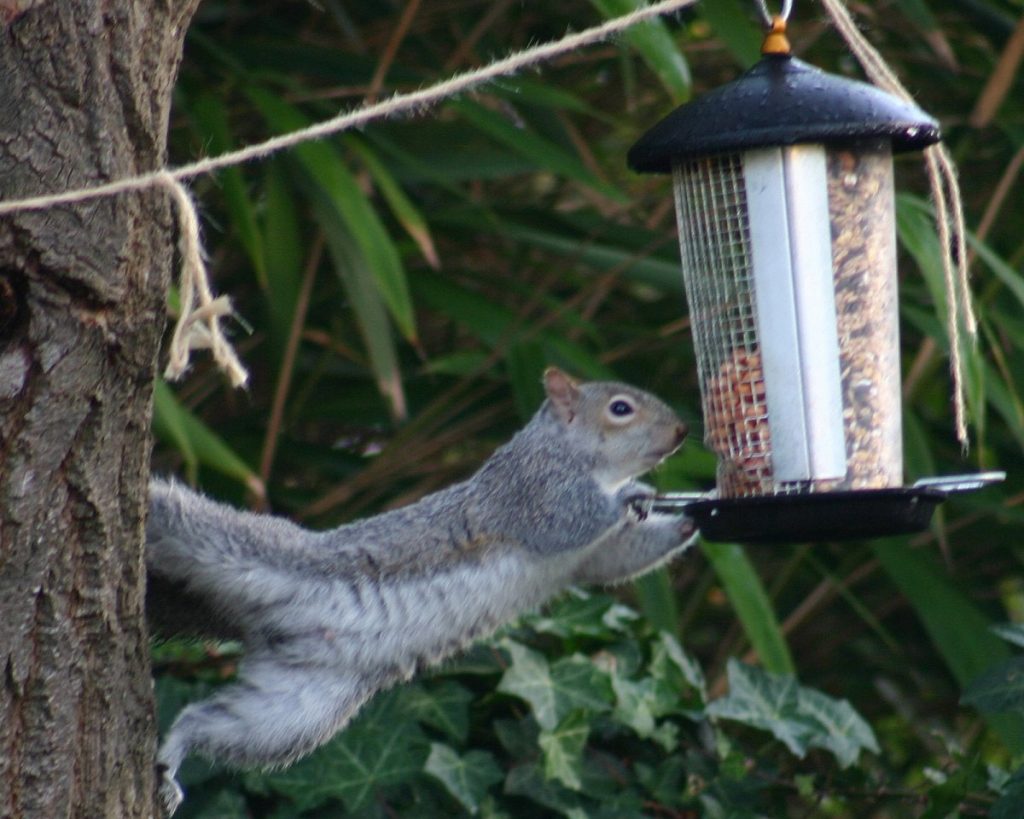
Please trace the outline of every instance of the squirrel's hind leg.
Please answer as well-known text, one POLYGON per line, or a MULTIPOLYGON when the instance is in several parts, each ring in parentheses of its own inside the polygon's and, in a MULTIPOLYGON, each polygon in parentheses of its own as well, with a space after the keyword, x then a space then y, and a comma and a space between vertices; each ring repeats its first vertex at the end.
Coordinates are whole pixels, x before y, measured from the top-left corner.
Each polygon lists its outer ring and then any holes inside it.
POLYGON ((287 665, 268 657, 247 658, 239 681, 225 687, 207 699, 188 705, 173 723, 158 753, 157 768, 161 780, 160 795, 170 813, 181 803, 182 792, 174 778, 180 765, 192 752, 238 767, 272 768, 285 765, 310 752, 331 738, 353 715, 372 693, 371 688, 360 681, 330 669, 287 665))

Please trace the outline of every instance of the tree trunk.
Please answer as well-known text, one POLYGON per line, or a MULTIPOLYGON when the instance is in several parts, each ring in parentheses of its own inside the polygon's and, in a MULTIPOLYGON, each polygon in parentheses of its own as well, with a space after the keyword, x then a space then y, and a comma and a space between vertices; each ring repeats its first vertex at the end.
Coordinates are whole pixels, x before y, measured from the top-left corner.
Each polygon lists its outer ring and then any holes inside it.
MULTIPOLYGON (((142 536, 150 446, 149 425, 155 365, 172 262, 175 224, 166 193, 155 190, 0 218, 0 817, 148 817, 154 815, 153 763, 155 732, 143 594, 142 536)), ((0 0, 0 196, 6 199, 95 184, 163 165, 168 112, 185 29, 198 0, 0 0)))

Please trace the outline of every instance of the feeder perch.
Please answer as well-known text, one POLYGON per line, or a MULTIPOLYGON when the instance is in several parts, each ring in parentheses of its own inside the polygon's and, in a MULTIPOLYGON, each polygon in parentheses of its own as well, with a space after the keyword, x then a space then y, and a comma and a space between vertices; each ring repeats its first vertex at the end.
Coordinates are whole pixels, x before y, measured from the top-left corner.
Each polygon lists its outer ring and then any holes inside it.
POLYGON ((977 488, 998 475, 932 480, 906 488, 903 483, 897 276, 892 153, 924 148, 940 139, 938 124, 920 109, 873 86, 825 73, 791 56, 777 17, 759 62, 738 79, 676 109, 646 133, 629 151, 628 164, 634 171, 672 174, 685 290, 690 309, 705 424, 705 442, 718 457, 716 491, 709 496, 667 496, 658 503, 685 507, 709 539, 778 542, 898 534, 927 528, 934 506, 951 492, 977 488))

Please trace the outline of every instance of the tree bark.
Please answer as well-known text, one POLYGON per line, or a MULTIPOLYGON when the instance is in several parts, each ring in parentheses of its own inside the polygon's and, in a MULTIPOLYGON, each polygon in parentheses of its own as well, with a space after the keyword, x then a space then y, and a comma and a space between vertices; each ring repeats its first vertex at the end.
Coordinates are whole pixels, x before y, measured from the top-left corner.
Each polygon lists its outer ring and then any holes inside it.
MULTIPOLYGON (((147 817, 155 815, 153 767, 155 728, 143 595, 142 529, 145 511, 152 389, 174 247, 175 223, 165 191, 154 190, 0 218, 0 817, 147 817)), ((6 199, 91 185, 163 165, 170 98, 186 27, 198 0, 0 0, 0 196, 6 199)))

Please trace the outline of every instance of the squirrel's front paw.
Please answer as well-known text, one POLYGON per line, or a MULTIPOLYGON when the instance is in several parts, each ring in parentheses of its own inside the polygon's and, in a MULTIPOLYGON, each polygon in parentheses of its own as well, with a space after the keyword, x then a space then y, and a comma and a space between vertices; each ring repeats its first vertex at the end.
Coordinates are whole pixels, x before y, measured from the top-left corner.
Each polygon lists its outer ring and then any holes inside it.
POLYGON ((634 482, 626 485, 618 492, 618 501, 627 514, 639 521, 645 521, 652 510, 656 492, 654 488, 646 484, 634 482))
POLYGON ((695 540, 698 533, 696 522, 691 518, 684 515, 678 516, 678 536, 681 543, 688 545, 695 540))

